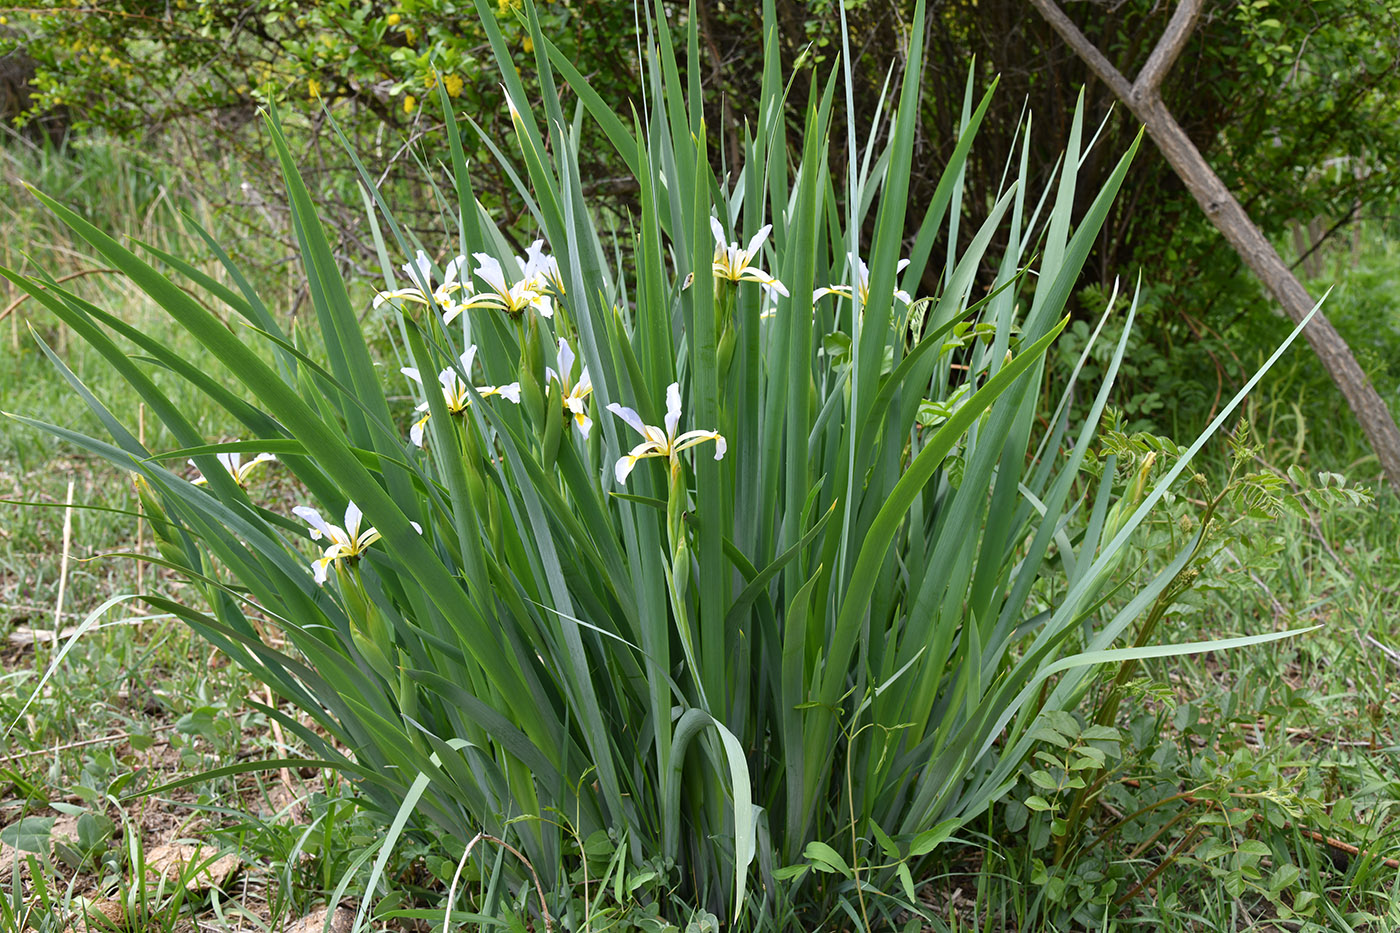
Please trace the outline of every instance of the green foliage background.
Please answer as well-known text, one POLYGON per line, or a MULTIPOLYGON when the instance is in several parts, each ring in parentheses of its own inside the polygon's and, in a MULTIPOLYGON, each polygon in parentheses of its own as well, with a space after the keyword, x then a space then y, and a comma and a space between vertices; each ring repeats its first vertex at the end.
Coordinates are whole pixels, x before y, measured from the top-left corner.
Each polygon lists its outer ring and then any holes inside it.
MULTIPOLYGON (((35 72, 29 106, 7 105, 15 121, 57 113, 82 130, 99 130, 182 157, 198 188, 241 213, 254 206, 268 221, 248 233, 294 246, 272 166, 252 120, 258 104, 271 100, 311 116, 288 121, 289 138, 341 242, 342 262, 368 272, 374 265, 354 176, 316 108, 324 102, 358 151, 387 169, 380 183, 411 230, 441 228, 440 209, 424 176, 444 160, 443 127, 422 105, 438 81, 486 133, 460 128, 466 157, 482 175, 476 191, 513 240, 525 210, 484 140, 505 139, 509 129, 484 35, 469 4, 448 0, 247 3, 211 0, 81 6, 74 0, 42 0, 0 23, 0 55, 28 55, 35 72), (211 155, 231 154, 245 175, 244 185, 219 191, 227 172, 205 172, 211 155)), ((1193 140, 1263 229, 1292 256, 1319 248, 1309 265, 1364 219, 1375 232, 1391 229, 1400 157, 1400 4, 1393 0, 1216 0, 1207 3, 1187 50, 1168 78, 1163 95, 1193 140)), ((940 254, 951 236, 965 245, 995 201, 1024 107, 1036 116, 1027 181, 1042 186, 1054 176, 1079 87, 1086 86, 1085 118, 1103 134, 1082 168, 1086 191, 1101 185, 1138 127, 1086 68, 1020 0, 948 0, 930 5, 915 164, 939 165, 952 154, 969 68, 984 87, 996 76, 1002 85, 964 172, 962 221, 940 234, 940 254)), ((1276 341, 1267 298, 1151 146, 1135 164, 1084 272, 1087 286, 1148 270, 1149 293, 1136 340, 1159 358, 1150 375, 1180 382, 1188 397, 1169 421, 1138 411, 1162 429, 1200 426, 1223 393, 1247 378, 1256 348, 1276 341)), ((886 81, 900 81, 913 3, 820 0, 777 2, 778 40, 786 60, 795 63, 785 117, 797 130, 813 76, 835 62, 846 23, 860 135, 886 81)), ((716 173, 732 172, 741 160, 740 141, 755 115, 762 51, 751 5, 707 1, 661 4, 678 26, 694 12, 700 32, 697 61, 716 173)), ((541 3, 540 24, 601 95, 622 113, 643 108, 633 5, 596 0, 541 3)), ((1123 74, 1136 74, 1166 24, 1171 5, 1129 0, 1114 5, 1070 4, 1066 9, 1123 74)), ((585 124, 579 164, 593 203, 621 223, 636 209, 637 188, 602 137, 585 124)), ((495 10, 529 96, 539 94, 518 0, 498 0, 495 10)), ((829 161, 839 187, 846 168, 844 113, 834 113, 829 161)), ((938 174, 916 168, 910 181, 911 203, 928 203, 938 174)), ((1072 306, 1085 317, 1097 309, 1087 293, 1072 306)), ((1344 336, 1367 341, 1365 326, 1344 336)), ((576 104, 564 88, 566 115, 576 104)))
MULTIPOLYGON (((509 129, 483 35, 469 4, 446 0, 245 3, 221 0, 81 6, 74 0, 42 0, 0 24, 0 54, 21 49, 35 61, 34 96, 27 115, 63 108, 75 125, 141 139, 170 132, 196 155, 212 146, 238 149, 260 182, 276 177, 249 125, 258 104, 269 99, 309 112, 323 100, 361 149, 393 157, 404 139, 431 134, 440 148, 440 123, 420 107, 441 73, 448 91, 498 139, 509 129)), ((1392 0, 1218 0, 1207 3, 1189 46, 1164 86, 1164 97, 1198 146, 1265 230, 1282 238, 1290 221, 1324 220, 1318 235, 1394 201, 1400 157, 1400 4, 1392 0)), ((1137 125, 1043 22, 1016 0, 951 1, 932 4, 924 38, 932 53, 922 68, 922 118, 916 150, 934 165, 952 154, 969 66, 984 86, 999 75, 1003 92, 989 114, 985 151, 972 153, 966 173, 964 240, 993 203, 1023 104, 1035 116, 1031 182, 1047 182, 1065 145, 1077 89, 1084 84, 1089 125, 1104 119, 1105 145, 1091 153, 1083 171, 1091 186, 1105 179, 1113 163, 1097 153, 1122 151, 1137 125)), ((1149 150, 1134 168, 1089 269, 1098 282, 1165 258, 1155 282, 1171 289, 1162 311, 1197 319, 1230 312, 1231 297, 1250 283, 1160 157, 1149 150)), ((887 80, 899 80, 913 3, 849 2, 844 14, 832 0, 777 3, 779 40, 787 60, 796 62, 787 119, 797 127, 812 75, 834 61, 846 22, 862 121, 887 80)), ((743 128, 754 117, 762 49, 751 5, 708 1, 693 5, 702 36, 695 68, 708 91, 706 116, 726 140, 714 153, 717 168, 736 165, 743 128)), ((541 24, 605 99, 622 112, 640 103, 635 10, 627 3, 568 0, 540 5, 541 24)), ((1112 5, 1070 4, 1067 10, 1126 76, 1139 69, 1165 25, 1171 5, 1130 0, 1112 5)), ((353 177, 334 147, 321 147, 323 122, 312 118, 303 144, 313 158, 312 175, 333 190, 353 177)), ((626 201, 636 194, 605 145, 581 151, 583 176, 626 201)), ((504 37, 518 53, 525 88, 536 92, 517 0, 497 0, 504 37)), ((837 113, 830 161, 839 180, 845 164, 843 114, 837 113)), ((468 159, 484 168, 492 161, 476 136, 464 127, 468 159)), ((937 175, 915 171, 910 198, 926 202, 937 175)), ((484 197, 508 198, 509 181, 499 176, 485 186, 484 197)), ((677 25, 690 16, 688 3, 663 3, 677 25)), ((422 188, 403 208, 435 209, 422 188)), ((394 174, 412 175, 419 167, 400 154, 394 174)))
MULTIPOLYGON (((435 107, 424 108, 440 80, 460 111, 480 122, 488 139, 507 139, 511 128, 488 45, 471 3, 413 0, 401 4, 292 2, 250 3, 209 0, 91 5, 47 0, 0 19, 0 56, 27 56, 33 70, 30 106, 3 108, 18 125, 43 114, 56 115, 78 132, 76 143, 93 133, 119 138, 139 150, 157 145, 164 161, 179 160, 193 189, 243 216, 262 213, 269 222, 253 236, 275 236, 294 248, 277 169, 255 116, 260 106, 274 102, 293 115, 287 132, 349 263, 373 258, 354 170, 324 117, 331 113, 353 148, 384 173, 379 184, 398 204, 401 218, 411 229, 440 229, 443 223, 426 176, 446 158, 444 127, 435 107), (231 156, 243 183, 231 187, 225 164, 231 156)), ((621 101, 637 83, 634 19, 631 6, 598 0, 574 0, 540 6, 543 28, 583 71, 621 101)), ((470 124, 459 133, 473 165, 483 172, 477 191, 486 205, 505 209, 508 230, 523 211, 510 182, 470 124)), ((497 9, 505 39, 517 54, 526 87, 537 88, 528 64, 532 45, 519 17, 520 0, 502 0, 497 9)), ((583 147, 582 166, 590 178, 607 179, 618 167, 601 165, 587 153, 608 151, 599 136, 583 147)))

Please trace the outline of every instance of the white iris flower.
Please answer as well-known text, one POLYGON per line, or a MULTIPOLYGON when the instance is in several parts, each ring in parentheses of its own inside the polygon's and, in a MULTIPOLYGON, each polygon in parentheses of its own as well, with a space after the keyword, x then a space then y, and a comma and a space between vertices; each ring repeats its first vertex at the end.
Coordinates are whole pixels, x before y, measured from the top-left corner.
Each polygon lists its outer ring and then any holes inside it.
POLYGON ((716 277, 736 282, 751 281, 766 286, 771 292, 786 297, 790 294, 779 280, 752 264, 756 258, 772 229, 771 225, 764 225, 751 239, 746 248, 740 248, 737 242, 731 243, 726 240, 723 228, 718 219, 711 216, 711 225, 716 244, 713 260, 713 272, 716 277))
MULTIPOLYGON (((324 550, 323 555, 311 564, 315 581, 319 586, 326 582, 329 565, 338 561, 356 559, 382 536, 373 526, 361 531, 362 512, 353 501, 347 504, 344 527, 332 525, 325 521, 315 509, 303 506, 294 507, 293 512, 310 526, 312 540, 320 540, 323 536, 331 542, 324 550)), ((420 535, 423 529, 417 522, 410 522, 420 535)))
POLYGON ((666 457, 674 468, 679 462, 679 452, 709 440, 716 442, 715 460, 722 460, 727 448, 726 439, 717 432, 708 430, 693 430, 677 435, 682 411, 678 383, 672 383, 667 389, 667 411, 664 431, 658 427, 644 424, 637 412, 613 402, 607 409, 618 416, 646 439, 617 461, 615 471, 617 482, 623 484, 638 460, 656 457, 666 457))
POLYGON ((560 338, 557 355, 558 370, 546 367, 546 378, 560 384, 564 409, 573 419, 577 428, 585 439, 589 436, 593 422, 586 414, 588 397, 593 389, 587 366, 583 366, 576 380, 571 375, 575 360, 575 354, 565 339, 560 338))
MULTIPOLYGON (((856 293, 859 297, 861 308, 869 302, 869 271, 865 261, 856 258, 856 293)), ((848 299, 852 299, 852 288, 848 283, 815 289, 812 300, 817 300, 829 294, 839 295, 848 299)), ((912 304, 912 297, 905 291, 897 289, 892 295, 906 306, 912 304)), ((909 258, 899 261, 896 271, 898 275, 910 264, 909 258)))
POLYGON ((501 264, 496 258, 485 253, 473 253, 478 265, 473 271, 488 287, 464 299, 454 311, 444 316, 444 323, 448 323, 464 310, 481 307, 497 309, 512 315, 519 315, 532 308, 545 318, 553 317, 552 300, 547 292, 558 277, 557 264, 539 250, 542 240, 531 245, 528 259, 514 257, 521 277, 512 282, 507 280, 501 264))
POLYGON ((537 239, 527 247, 526 256, 523 262, 517 258, 517 262, 522 265, 522 280, 529 282, 536 291, 548 289, 561 296, 565 293, 561 271, 556 259, 543 252, 544 239, 537 239))
MULTIPOLYGON (((239 487, 246 488, 248 479, 253 470, 262 463, 276 461, 275 456, 269 453, 260 453, 247 463, 243 463, 241 452, 219 452, 215 456, 239 487)), ((192 481, 193 485, 207 485, 208 479, 201 474, 196 479, 192 481)), ((194 460, 190 459, 188 463, 197 468, 194 460)))
MULTIPOLYGON (((404 300, 435 307, 444 314, 444 320, 449 321, 462 311, 460 302, 454 297, 456 293, 466 289, 466 285, 462 278, 462 271, 466 263, 465 257, 457 256, 446 265, 444 272, 444 280, 429 296, 418 284, 390 291, 377 292, 373 301, 373 307, 377 308, 387 301, 404 300)), ((415 262, 406 264, 402 267, 409 278, 417 282, 427 283, 431 281, 432 263, 423 250, 419 250, 415 262)))
MULTIPOLYGON (((459 358, 460 369, 449 367, 442 370, 438 378, 448 412, 453 415, 462 415, 471 403, 471 396, 462 374, 470 375, 477 348, 473 345, 468 347, 459 358)), ((519 382, 498 386, 475 386, 477 394, 484 398, 495 394, 519 405, 519 382)), ((423 447, 425 427, 430 417, 429 405, 426 401, 419 404, 416 409, 422 416, 410 428, 410 438, 414 446, 423 447)), ((400 372, 422 386, 423 382, 421 375, 415 367, 403 367, 400 372)))

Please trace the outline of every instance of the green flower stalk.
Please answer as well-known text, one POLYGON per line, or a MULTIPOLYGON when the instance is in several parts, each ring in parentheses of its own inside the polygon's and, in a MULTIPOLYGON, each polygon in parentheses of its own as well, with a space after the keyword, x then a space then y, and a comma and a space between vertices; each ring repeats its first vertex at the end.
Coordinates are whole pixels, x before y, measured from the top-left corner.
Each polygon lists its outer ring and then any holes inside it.
POLYGON ((336 575, 340 592, 350 623, 350 633, 354 646, 374 671, 390 685, 399 686, 397 657, 398 651, 383 617, 366 592, 358 564, 352 561, 341 561, 336 564, 336 575))
POLYGON ((555 468, 560 443, 564 435, 565 425, 564 418, 558 413, 564 408, 562 392, 557 381, 549 380, 546 385, 542 414, 543 420, 543 436, 541 444, 541 462, 546 470, 555 468))
POLYGON ((737 340, 734 318, 737 285, 741 282, 752 282, 760 285, 768 292, 786 297, 790 294, 783 283, 754 264, 772 230, 772 224, 762 226, 745 247, 740 247, 737 242, 729 242, 726 238, 723 226, 717 218, 711 216, 710 223, 715 245, 712 269, 715 281, 715 328, 717 351, 717 378, 721 386, 726 384, 737 340))
POLYGON ((521 343, 521 359, 518 377, 523 407, 531 421, 543 429, 546 409, 545 400, 546 387, 543 377, 544 368, 543 355, 543 338, 538 318, 531 314, 520 329, 521 343))
POLYGON ((727 384, 738 336, 734 318, 734 314, 737 297, 737 288, 734 283, 725 279, 717 278, 715 284, 716 369, 718 384, 722 387, 727 384))
MULTIPOLYGON (((387 619, 367 592, 359 563, 355 560, 342 560, 334 564, 340 593, 349 618, 352 644, 374 672, 379 675, 393 692, 404 721, 415 721, 419 711, 418 688, 413 678, 409 659, 396 642, 387 619)), ((416 745, 422 747, 421 738, 409 733, 416 745)))
MULTIPOLYGON (((159 552, 165 560, 178 567, 189 567, 189 561, 181 540, 174 530, 179 526, 172 523, 158 496, 154 492, 146 478, 138 474, 132 474, 131 479, 159 552)), ((201 572, 203 568, 191 568, 201 572)))
POLYGON ((499 549, 501 545, 501 531, 500 508, 488 485, 479 436, 473 424, 463 421, 458 436, 460 443, 460 453, 468 499, 474 514, 485 517, 484 530, 493 547, 499 549))

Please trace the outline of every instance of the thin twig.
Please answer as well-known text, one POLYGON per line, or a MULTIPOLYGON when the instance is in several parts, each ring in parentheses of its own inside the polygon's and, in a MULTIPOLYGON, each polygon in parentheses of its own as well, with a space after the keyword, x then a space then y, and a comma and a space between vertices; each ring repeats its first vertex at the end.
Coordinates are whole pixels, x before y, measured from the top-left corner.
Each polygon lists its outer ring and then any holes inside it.
MULTIPOLYGON (((0 611, 40 614, 50 611, 47 607, 23 603, 6 603, 0 602, 0 611)), ((120 624, 138 625, 150 620, 141 618, 129 617, 122 620, 104 623, 103 627, 120 624)), ((70 618, 76 618, 82 616, 81 612, 64 611, 62 616, 70 618)), ((98 558, 89 558, 93 560, 98 558)))
POLYGON ((1293 828, 1303 835, 1330 848, 1344 852, 1353 858, 1368 856, 1376 858, 1385 866, 1392 869, 1400 869, 1400 859, 1380 857, 1373 853, 1333 837, 1327 836, 1319 832, 1293 824, 1293 828))
MULTIPOLYGON (((120 741, 131 737, 131 730, 104 736, 56 746, 40 748, 0 757, 0 764, 5 764, 44 754, 56 753, 108 742, 120 741)), ((154 726, 152 732, 167 731, 174 728, 175 722, 154 726)))
POLYGON ((1186 851, 1188 846, 1195 838, 1201 828, 1200 824, 1196 824, 1182 839, 1166 858, 1155 867, 1140 881, 1114 902, 1114 906, 1121 906, 1130 900, 1150 884, 1163 871, 1186 851))
MULTIPOLYGON (((119 274, 121 270, 110 268, 92 268, 82 270, 57 278, 55 283, 61 283, 84 276, 96 274, 119 274)), ((0 322, 14 312, 16 308, 31 296, 29 293, 25 292, 3 309, 0 313, 0 322)), ((46 284, 40 287, 47 288, 46 284)))
POLYGON ((465 859, 477 842, 486 841, 497 845, 506 851, 512 854, 526 866, 532 876, 538 897, 545 926, 546 933, 552 933, 553 927, 553 922, 547 907, 547 903, 542 885, 532 863, 519 850, 497 837, 484 833, 478 833, 467 845, 461 864, 465 864, 465 859))
POLYGON ((53 652, 56 657, 59 650, 58 644, 62 630, 63 606, 66 590, 67 571, 71 548, 72 506, 75 484, 73 479, 68 481, 62 533, 62 548, 57 592, 54 613, 54 639, 53 652))
POLYGON ((1395 664, 1400 665, 1400 653, 1378 641, 1368 633, 1364 636, 1366 640, 1379 649, 1395 664))
MULTIPOLYGON (((1285 821, 1280 828, 1293 828, 1303 835, 1330 848, 1344 852, 1353 857, 1366 856, 1374 857, 1388 868, 1400 869, 1400 859, 1383 857, 1364 849, 1290 821, 1285 821)), ((1211 800, 1187 793, 1175 797, 1191 804, 1203 803, 1210 804, 1211 800)), ((1126 778, 1121 781, 1123 785, 1136 788, 1141 786, 1141 782, 1135 779, 1126 778)), ((1141 883, 1117 902, 1121 904, 1141 888, 1141 883)), ((1247 813, 1250 820, 1259 818, 1259 813, 1247 813)), ((1243 812, 1236 808, 1230 812, 1243 812)), ((1144 882, 1152 880, 1150 875, 1144 882)))
POLYGON ((1286 619, 1289 613, 1286 607, 1281 603, 1263 580, 1227 546, 1223 551, 1244 570, 1252 581, 1265 593, 1269 600, 1276 619, 1286 619))
POLYGON ((1314 243, 1293 262, 1289 266, 1290 270, 1295 269, 1309 258, 1321 247, 1339 230, 1356 219, 1356 215, 1362 205, 1358 202, 1353 204, 1352 208, 1319 237, 1314 243))

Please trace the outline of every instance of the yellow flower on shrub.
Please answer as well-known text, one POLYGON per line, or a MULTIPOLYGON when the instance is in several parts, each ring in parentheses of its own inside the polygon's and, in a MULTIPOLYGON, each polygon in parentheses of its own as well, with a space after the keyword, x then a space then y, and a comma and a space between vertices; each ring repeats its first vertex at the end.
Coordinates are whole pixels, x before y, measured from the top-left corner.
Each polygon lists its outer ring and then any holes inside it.
POLYGON ((321 94, 321 86, 320 82, 313 78, 308 80, 307 84, 309 96, 314 99, 320 98, 321 94))
POLYGON ((413 113, 416 108, 417 102, 415 96, 410 94, 405 96, 403 104, 403 109, 405 113, 409 114, 413 113))
POLYGON ((391 13, 386 18, 386 22, 390 27, 397 26, 401 20, 401 15, 398 13, 391 13))
POLYGON ((454 98, 459 96, 463 89, 464 85, 464 80, 459 75, 453 74, 449 74, 443 77, 443 84, 445 89, 449 96, 454 98))

